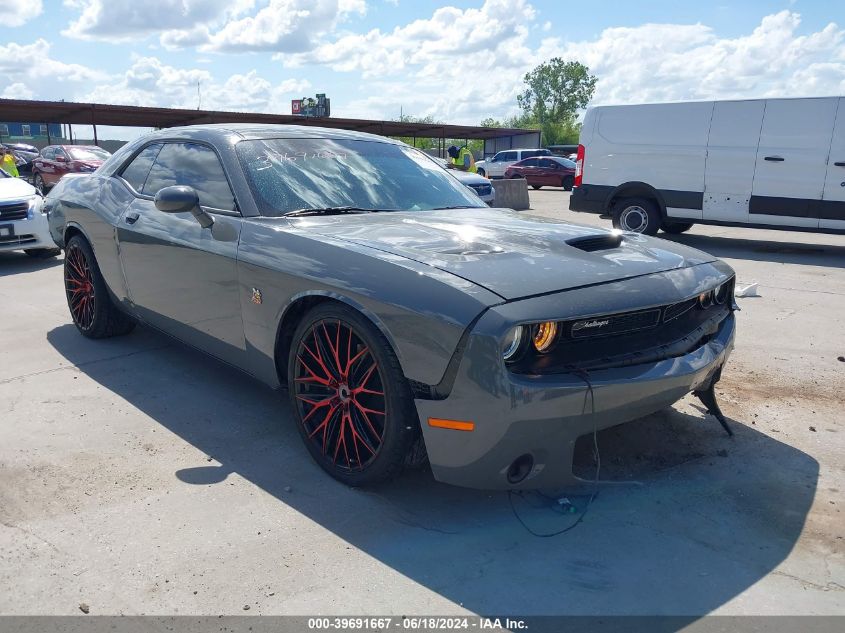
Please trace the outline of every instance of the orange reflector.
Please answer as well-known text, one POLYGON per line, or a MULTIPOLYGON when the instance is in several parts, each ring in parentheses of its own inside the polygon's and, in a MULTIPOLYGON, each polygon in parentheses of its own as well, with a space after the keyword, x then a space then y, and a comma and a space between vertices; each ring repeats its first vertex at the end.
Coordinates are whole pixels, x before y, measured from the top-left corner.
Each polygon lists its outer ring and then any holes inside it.
POLYGON ((451 420, 447 419, 429 418, 428 421, 429 426, 439 428, 463 431, 474 431, 474 422, 451 420))

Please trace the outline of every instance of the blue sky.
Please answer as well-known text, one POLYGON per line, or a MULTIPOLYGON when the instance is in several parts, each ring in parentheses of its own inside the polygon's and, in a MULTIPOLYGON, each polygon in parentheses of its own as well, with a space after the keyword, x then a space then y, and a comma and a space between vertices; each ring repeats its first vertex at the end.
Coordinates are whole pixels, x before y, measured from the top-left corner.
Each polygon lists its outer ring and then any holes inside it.
POLYGON ((463 124, 513 114, 524 73, 554 55, 587 63, 599 78, 595 103, 609 103, 792 95, 845 94, 845 10, 836 1, 764 0, 716 4, 674 1, 628 1, 476 0, 472 1, 384 0, 30 0, 0 7, 5 55, 0 62, 0 97, 58 99, 196 108, 199 82, 203 108, 289 113, 291 98, 327 92, 336 116, 395 119, 400 112, 463 124))

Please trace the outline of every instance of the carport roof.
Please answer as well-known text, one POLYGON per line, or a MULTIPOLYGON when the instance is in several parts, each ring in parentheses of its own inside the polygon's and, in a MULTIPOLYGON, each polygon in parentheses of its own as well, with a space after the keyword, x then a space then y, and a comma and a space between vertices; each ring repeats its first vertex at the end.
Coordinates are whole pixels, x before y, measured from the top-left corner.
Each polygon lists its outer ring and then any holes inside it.
POLYGON ((539 130, 516 128, 490 128, 472 126, 338 118, 308 118, 300 116, 263 113, 196 110, 87 103, 0 99, 0 121, 32 123, 36 122, 139 127, 168 127, 212 123, 251 123, 311 125, 365 132, 387 136, 439 137, 461 139, 490 139, 535 133, 539 130))

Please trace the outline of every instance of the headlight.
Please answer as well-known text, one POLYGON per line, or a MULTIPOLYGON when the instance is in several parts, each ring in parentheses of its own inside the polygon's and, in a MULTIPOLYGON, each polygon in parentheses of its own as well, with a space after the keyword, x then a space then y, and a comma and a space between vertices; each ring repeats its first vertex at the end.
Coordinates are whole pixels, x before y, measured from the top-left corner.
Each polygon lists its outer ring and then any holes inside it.
POLYGON ((714 299, 715 303, 721 305, 725 303, 730 293, 731 281, 730 279, 722 284, 715 290, 714 295, 714 299))
POLYGON ((43 204, 43 199, 40 195, 36 195, 31 197, 28 201, 28 211, 27 215, 29 219, 33 219, 36 212, 41 211, 43 212, 44 207, 43 204))
POLYGON ((515 327, 508 331, 503 341, 502 354, 503 359, 507 362, 513 360, 521 350, 524 337, 525 328, 521 325, 515 327))
POLYGON ((710 290, 699 295, 698 301, 700 306, 705 309, 713 305, 714 297, 714 291, 710 290))
POLYGON ((557 338, 558 330, 557 322, 544 322, 535 326, 533 341, 534 346, 537 351, 541 353, 547 352, 554 344, 557 338))

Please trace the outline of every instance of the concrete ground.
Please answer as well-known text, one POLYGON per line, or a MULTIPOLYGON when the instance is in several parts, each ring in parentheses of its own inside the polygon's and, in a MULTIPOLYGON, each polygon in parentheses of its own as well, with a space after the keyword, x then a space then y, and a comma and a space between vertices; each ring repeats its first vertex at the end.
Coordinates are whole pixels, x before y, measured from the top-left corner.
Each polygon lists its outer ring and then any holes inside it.
MULTIPOLYGON (((656 415, 598 434, 604 477, 626 482, 602 487, 580 526, 555 538, 533 537, 516 521, 506 494, 459 489, 434 482, 428 471, 415 472, 376 490, 351 490, 333 481, 312 463, 295 430, 286 399, 233 370, 143 327, 126 337, 100 341, 84 340, 70 323, 62 292, 61 260, 37 261, 17 253, 0 257, 0 614, 78 614, 82 602, 95 614, 241 614, 395 614, 505 613, 510 614, 840 614, 845 612, 845 472, 845 363, 836 358, 845 355, 845 237, 727 228, 698 227, 671 239, 715 253, 737 268, 739 283, 760 282, 760 298, 741 299, 737 346, 720 384, 721 403, 737 435, 729 439, 692 397, 656 415)), ((521 518, 535 530, 556 531, 573 521, 552 499, 532 495, 512 500, 521 518)), ((604 219, 570 213, 565 191, 532 191, 532 213, 604 226, 604 219)), ((585 449, 579 468, 591 476, 590 453, 585 449)), ((586 497, 570 497, 581 508, 586 497)))

